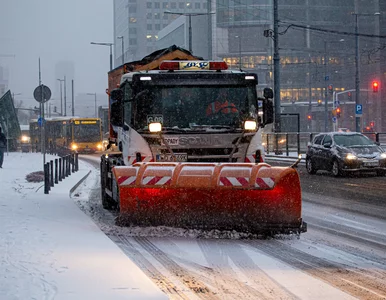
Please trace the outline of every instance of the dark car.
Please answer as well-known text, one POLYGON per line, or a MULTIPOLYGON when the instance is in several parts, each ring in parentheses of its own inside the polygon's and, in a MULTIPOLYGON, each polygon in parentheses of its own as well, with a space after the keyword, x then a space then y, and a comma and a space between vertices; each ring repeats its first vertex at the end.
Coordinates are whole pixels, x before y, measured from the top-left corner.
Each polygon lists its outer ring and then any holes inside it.
POLYGON ((330 133, 322 133, 315 136, 312 142, 308 143, 308 148, 306 156, 306 167, 309 174, 314 174, 319 170, 324 170, 331 171, 335 177, 347 174, 349 172, 365 172, 372 171, 376 172, 378 176, 386 176, 386 153, 384 149, 361 133, 351 132, 332 132, 330 133))

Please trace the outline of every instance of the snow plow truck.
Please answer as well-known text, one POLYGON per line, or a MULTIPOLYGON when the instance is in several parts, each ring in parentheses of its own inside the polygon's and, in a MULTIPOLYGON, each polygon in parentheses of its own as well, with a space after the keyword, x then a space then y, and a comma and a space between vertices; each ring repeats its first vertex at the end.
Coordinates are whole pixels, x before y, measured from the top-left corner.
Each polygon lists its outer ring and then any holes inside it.
POLYGON ((264 88, 264 97, 257 97, 257 75, 239 70, 229 70, 225 61, 206 61, 181 48, 174 46, 154 52, 143 60, 128 63, 109 72, 109 102, 110 134, 109 143, 118 146, 119 153, 104 154, 101 158, 101 180, 102 204, 105 209, 119 209, 117 224, 129 226, 162 226, 202 229, 234 230, 253 233, 298 233, 306 231, 306 223, 302 221, 301 211, 302 207, 300 182, 297 171, 290 167, 273 167, 264 162, 264 152, 261 135, 261 128, 273 121, 272 89, 264 88))

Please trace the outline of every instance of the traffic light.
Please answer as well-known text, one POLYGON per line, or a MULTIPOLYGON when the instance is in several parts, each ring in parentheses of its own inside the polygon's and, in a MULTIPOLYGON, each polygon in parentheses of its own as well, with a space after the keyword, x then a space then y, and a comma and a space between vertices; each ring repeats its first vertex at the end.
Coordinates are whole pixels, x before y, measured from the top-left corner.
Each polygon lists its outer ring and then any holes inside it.
POLYGON ((370 121, 370 127, 374 128, 373 127, 375 126, 375 122, 374 121, 370 121))
POLYGON ((379 85, 378 81, 373 81, 372 84, 373 92, 378 92, 379 85))
POLYGON ((352 99, 352 93, 350 92, 348 92, 348 100, 351 101, 352 99))
POLYGON ((307 120, 310 121, 312 120, 312 118, 311 114, 308 114, 307 116, 307 120))
POLYGON ((339 118, 340 118, 341 115, 341 111, 340 107, 337 107, 336 110, 336 117, 339 118))
POLYGON ((317 101, 318 106, 322 105, 322 101, 323 100, 319 99, 317 101))
POLYGON ((333 92, 333 85, 331 84, 329 85, 328 86, 328 90, 331 95, 333 92))

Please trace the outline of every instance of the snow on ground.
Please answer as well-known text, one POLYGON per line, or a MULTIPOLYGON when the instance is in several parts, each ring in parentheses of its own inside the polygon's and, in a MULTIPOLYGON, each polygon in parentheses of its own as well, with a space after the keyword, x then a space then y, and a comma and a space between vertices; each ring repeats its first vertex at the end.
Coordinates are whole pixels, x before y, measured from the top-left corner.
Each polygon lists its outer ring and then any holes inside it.
MULTIPOLYGON (((44 195, 43 182, 27 182, 26 175, 43 169, 43 156, 38 153, 5 153, 3 168, 0 171, 1 192, 0 203, 0 299, 150 299, 163 299, 167 298, 143 272, 97 227, 93 221, 80 210, 69 194, 71 188, 92 170, 90 177, 95 175, 95 170, 89 165, 80 161, 80 170, 53 187, 48 195, 44 195)), ((88 197, 87 186, 83 186, 76 196, 80 199, 88 197)), ((58 157, 46 155, 46 162, 58 157)))

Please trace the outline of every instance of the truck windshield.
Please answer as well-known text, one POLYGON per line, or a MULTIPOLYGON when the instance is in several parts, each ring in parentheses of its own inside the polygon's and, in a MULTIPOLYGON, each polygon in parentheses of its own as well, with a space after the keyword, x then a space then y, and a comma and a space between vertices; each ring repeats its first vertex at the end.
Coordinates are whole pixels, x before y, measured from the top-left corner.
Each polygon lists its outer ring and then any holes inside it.
POLYGON ((216 128, 240 128, 245 117, 257 119, 257 104, 255 86, 248 87, 216 86, 200 86, 199 88, 188 86, 159 87, 155 86, 141 92, 135 97, 136 111, 134 115, 134 124, 137 129, 146 129, 148 124, 152 122, 161 122, 163 127, 192 129, 207 125, 216 128))

